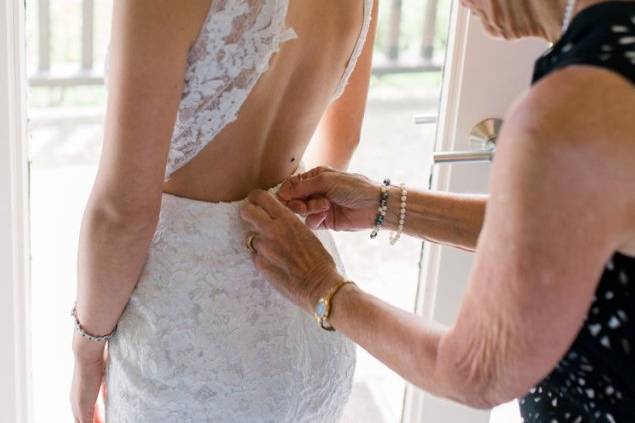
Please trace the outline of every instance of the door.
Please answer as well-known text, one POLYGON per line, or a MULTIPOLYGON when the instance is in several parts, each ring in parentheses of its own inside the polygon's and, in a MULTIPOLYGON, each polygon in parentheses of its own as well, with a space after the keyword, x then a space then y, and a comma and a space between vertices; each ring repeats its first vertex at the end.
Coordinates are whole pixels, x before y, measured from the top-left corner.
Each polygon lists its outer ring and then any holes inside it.
POLYGON ((0 422, 29 422, 29 357, 27 297, 28 293, 27 239, 26 148, 25 114, 24 41, 24 16, 23 3, 16 0, 0 1, 0 422))
MULTIPOLYGON (((537 39, 509 42, 494 39, 486 33, 478 19, 471 15, 467 9, 454 2, 450 27, 450 37, 446 61, 435 148, 437 160, 448 160, 446 152, 467 151, 481 148, 470 142, 470 134, 474 126, 488 118, 504 118, 506 111, 512 103, 529 86, 534 61, 547 47, 546 43, 537 39)), ((417 310, 421 315, 449 325, 455 320, 472 264, 472 255, 455 249, 425 243, 421 264, 419 296, 417 310)), ((423 422, 480 423, 489 421, 490 413, 471 409, 429 395, 410 386, 406 398, 406 412, 404 422, 423 422)), ((490 162, 481 163, 465 162, 453 163, 438 163, 433 167, 430 184, 432 190, 466 193, 487 193, 490 162)), ((490 154, 476 154, 485 157, 490 154)))

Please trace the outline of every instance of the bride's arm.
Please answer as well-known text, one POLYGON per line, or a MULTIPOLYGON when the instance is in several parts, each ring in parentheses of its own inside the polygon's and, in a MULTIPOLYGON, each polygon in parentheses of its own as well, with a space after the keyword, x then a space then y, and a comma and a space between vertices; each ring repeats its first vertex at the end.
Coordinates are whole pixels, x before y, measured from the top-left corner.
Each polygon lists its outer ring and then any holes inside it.
POLYGON ((364 49, 359 58, 356 66, 341 97, 330 105, 324 114, 316 132, 314 139, 308 149, 304 160, 308 168, 325 165, 342 171, 347 169, 351 158, 360 141, 361 129, 366 106, 367 96, 371 74, 373 48, 376 30, 378 1, 375 0, 374 4, 371 24, 364 49))
POLYGON ((201 8, 210 6, 208 0, 179 4, 166 0, 121 0, 114 3, 111 47, 109 92, 103 149, 98 172, 83 218, 79 246, 77 308, 80 321, 87 331, 97 334, 109 333, 115 325, 127 301, 142 268, 158 217, 167 153, 182 89, 187 52, 199 26, 192 24, 193 20, 205 13, 201 8))
MULTIPOLYGON (((167 0, 116 0, 114 4, 110 64, 109 94, 102 154, 97 177, 84 213, 79 244, 77 298, 77 315, 84 329, 90 333, 99 335, 111 332, 127 302, 142 268, 158 217, 167 153, 182 89, 188 49, 199 28, 195 23, 204 17, 209 6, 209 0, 201 0, 179 3, 167 0)), ((73 349, 77 360, 98 360, 103 351, 104 343, 89 341, 76 334, 73 341, 73 349)))

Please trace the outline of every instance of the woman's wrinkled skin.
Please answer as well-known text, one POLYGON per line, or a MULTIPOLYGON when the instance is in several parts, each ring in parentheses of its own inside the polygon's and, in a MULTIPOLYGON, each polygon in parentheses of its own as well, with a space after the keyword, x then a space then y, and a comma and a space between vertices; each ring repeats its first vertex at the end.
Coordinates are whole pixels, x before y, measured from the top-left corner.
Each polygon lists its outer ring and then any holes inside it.
POLYGON ((540 0, 460 0, 463 5, 470 8, 481 20, 486 29, 493 35, 507 39, 516 39, 531 36, 538 36, 550 40, 555 40, 560 35, 559 28, 563 19, 555 19, 564 15, 564 1, 558 0, 547 2, 540 0))
MULTIPOLYGON (((607 259, 617 251, 635 257, 635 124, 622 110, 635 110, 633 83, 606 69, 579 65, 555 72, 537 83, 517 101, 508 113, 499 140, 491 177, 490 196, 474 196, 409 189, 405 232, 409 235, 477 252, 457 321, 447 329, 389 305, 349 284, 334 297, 330 324, 415 385, 432 393, 475 407, 490 408, 522 396, 548 374, 568 350, 585 319, 607 259)), ((240 214, 255 234, 255 262, 273 286, 304 310, 311 314, 318 298, 343 279, 308 227, 341 230, 371 229, 377 210, 380 185, 366 178, 319 167, 286 182, 275 197, 264 190, 253 192, 240 214), (290 211, 307 216, 306 227, 290 211)), ((561 37, 565 0, 465 0, 491 33, 508 39, 535 35, 553 41, 561 37)), ((398 225, 399 187, 392 187, 384 230, 394 230, 398 225)), ((578 0, 576 12, 603 0, 578 0)))

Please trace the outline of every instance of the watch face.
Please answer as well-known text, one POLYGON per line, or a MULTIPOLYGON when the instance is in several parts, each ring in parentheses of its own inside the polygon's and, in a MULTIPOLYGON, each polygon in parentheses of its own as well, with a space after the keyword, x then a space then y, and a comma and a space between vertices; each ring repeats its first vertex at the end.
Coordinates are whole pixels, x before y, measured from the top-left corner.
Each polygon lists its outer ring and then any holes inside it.
POLYGON ((317 317, 322 318, 328 317, 327 316, 328 312, 328 308, 325 300, 324 299, 320 299, 316 307, 316 313, 317 317))

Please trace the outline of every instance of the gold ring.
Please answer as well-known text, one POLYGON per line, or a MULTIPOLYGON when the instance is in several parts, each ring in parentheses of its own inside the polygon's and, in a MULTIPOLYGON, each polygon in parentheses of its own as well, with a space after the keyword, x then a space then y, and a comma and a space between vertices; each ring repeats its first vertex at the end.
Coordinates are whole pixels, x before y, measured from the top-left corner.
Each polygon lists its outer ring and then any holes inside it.
POLYGON ((256 234, 252 234, 246 238, 246 246, 249 251, 254 254, 258 253, 257 252, 253 245, 253 242, 256 236, 256 234))

